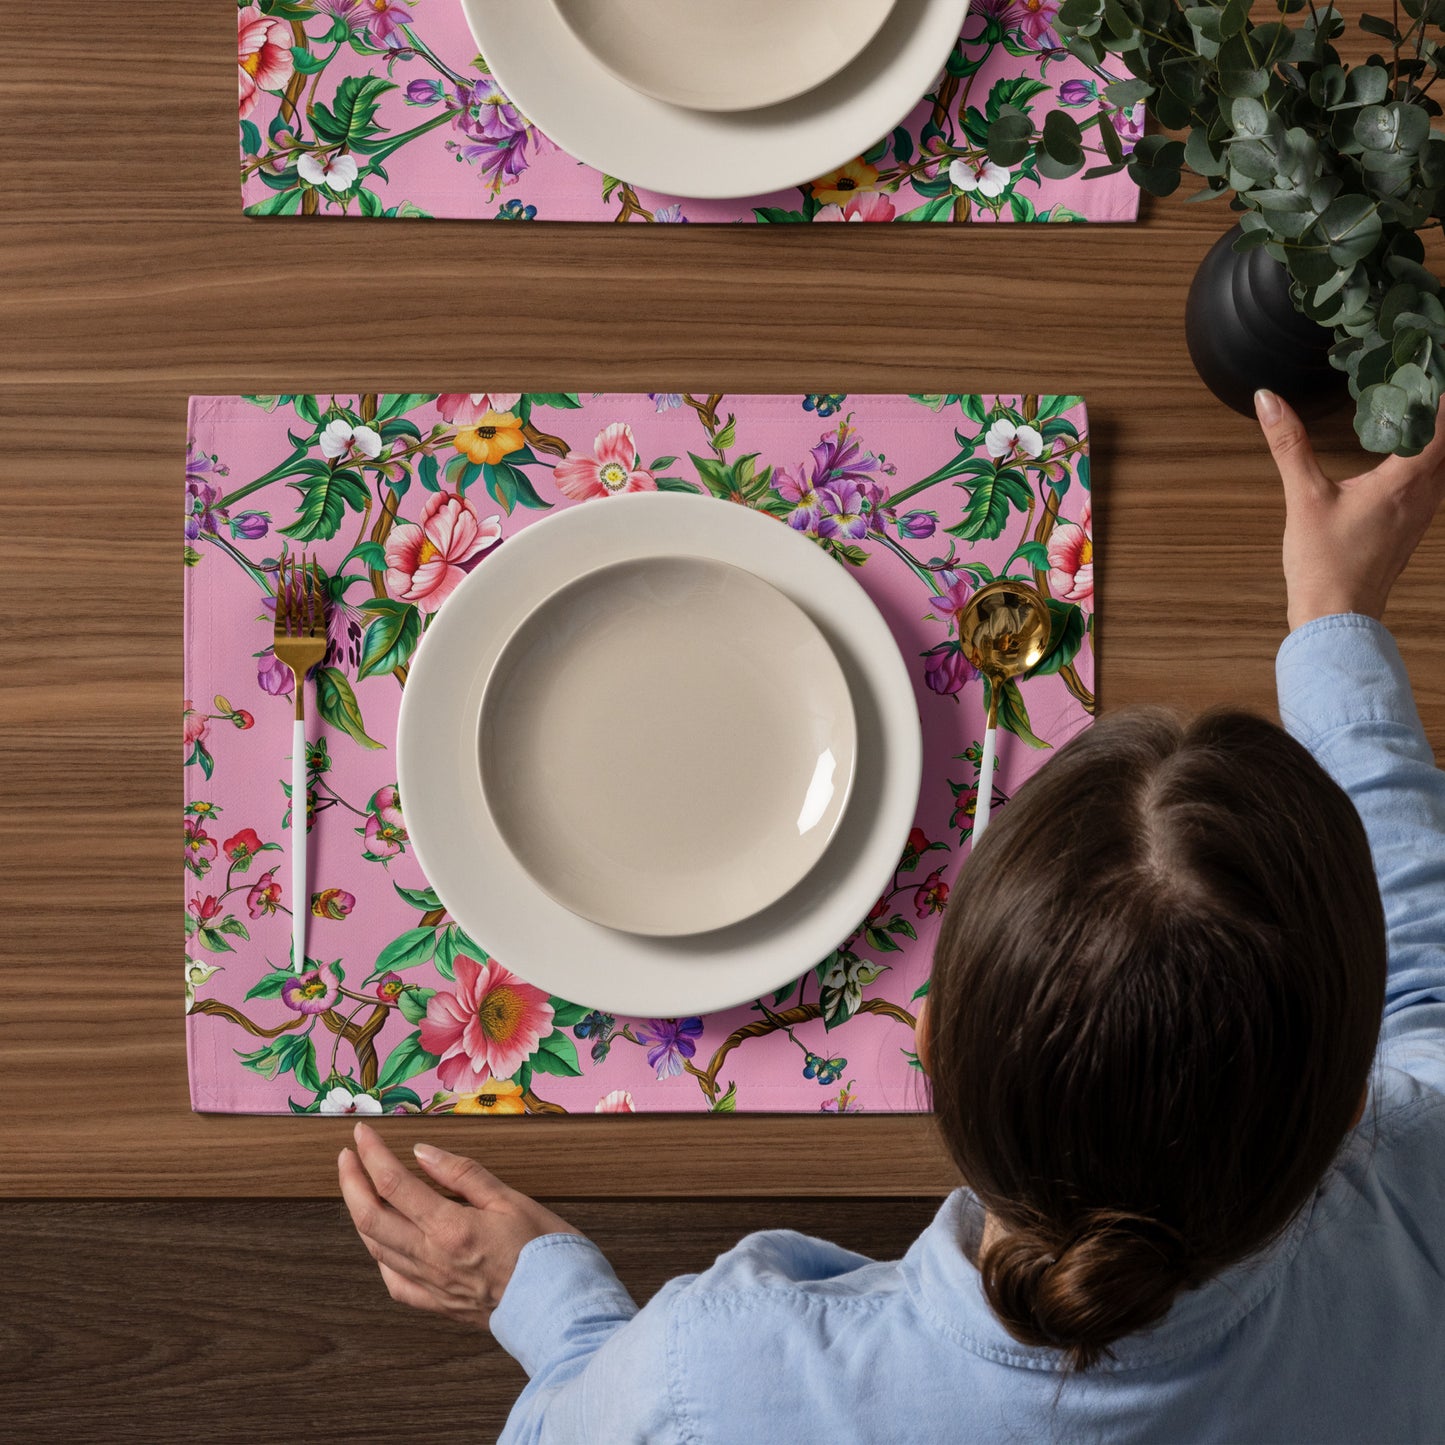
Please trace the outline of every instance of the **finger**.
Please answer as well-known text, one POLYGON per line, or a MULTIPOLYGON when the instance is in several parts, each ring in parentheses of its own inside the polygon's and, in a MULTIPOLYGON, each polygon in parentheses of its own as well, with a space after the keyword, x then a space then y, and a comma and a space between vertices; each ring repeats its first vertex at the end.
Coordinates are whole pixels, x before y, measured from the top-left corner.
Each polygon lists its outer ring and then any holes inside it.
POLYGON ((379 1262, 380 1273, 391 1297, 398 1302, 415 1308, 432 1312, 446 1312, 446 1305, 426 1288, 407 1277, 384 1262, 379 1262))
POLYGON ((394 1210, 405 1216, 425 1231, 435 1228, 445 1214, 456 1207, 407 1170, 387 1147, 376 1132, 363 1124, 356 1124, 355 1133, 358 1154, 370 1177, 377 1196, 394 1210))
POLYGON ((1431 442, 1415 457, 1387 456, 1367 477, 1371 480, 1390 486, 1409 483, 1424 477, 1436 478, 1445 464, 1445 398, 1442 398, 1436 417, 1435 430, 1431 442))
POLYGON ((1331 486, 1318 466, 1304 425, 1290 406, 1274 393, 1262 390, 1255 393, 1256 414, 1288 496, 1327 489, 1331 486))
POLYGON ((437 1182, 480 1209, 495 1203, 514 1192, 476 1160, 449 1152, 420 1142, 414 1146, 414 1154, 424 1170, 437 1182))
POLYGON ((378 1194, 357 1156, 345 1148, 337 1161, 342 1196, 354 1225, 363 1239, 370 1239, 400 1255, 415 1257, 425 1250, 425 1240, 420 1230, 408 1219, 387 1206, 378 1194))

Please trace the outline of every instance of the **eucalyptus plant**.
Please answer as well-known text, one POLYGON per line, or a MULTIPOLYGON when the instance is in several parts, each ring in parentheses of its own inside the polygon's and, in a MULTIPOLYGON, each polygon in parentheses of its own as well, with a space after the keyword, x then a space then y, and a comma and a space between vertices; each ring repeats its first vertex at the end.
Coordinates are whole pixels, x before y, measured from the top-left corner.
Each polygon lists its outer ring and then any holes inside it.
POLYGON ((1347 67, 1332 44, 1346 27, 1337 9, 1307 0, 1276 0, 1278 11, 1299 21, 1250 22, 1250 0, 1065 0, 1055 23, 1070 51, 1104 80, 1099 112, 1081 122, 1065 111, 1050 112, 1039 130, 1025 114, 1006 106, 987 134, 990 159, 1011 167, 1032 153, 1040 175, 1063 178, 1085 168, 1091 154, 1102 159, 1087 176, 1127 169, 1142 188, 1161 197, 1175 191, 1186 168, 1204 180, 1198 200, 1231 193, 1242 230, 1236 249, 1262 247, 1287 268, 1295 306, 1334 333, 1331 364, 1348 375, 1360 441, 1369 451, 1415 455, 1430 441, 1445 377, 1445 313, 1439 280, 1427 269, 1420 231, 1445 222, 1445 141, 1430 125, 1442 108, 1428 92, 1445 69, 1445 48, 1433 37, 1445 22, 1445 0, 1398 0, 1392 19, 1364 15, 1361 29, 1388 42, 1390 52, 1347 67), (1146 135, 1125 155, 1112 118, 1143 101, 1166 133, 1146 135), (1111 57, 1131 74, 1117 79, 1107 68, 1111 57))

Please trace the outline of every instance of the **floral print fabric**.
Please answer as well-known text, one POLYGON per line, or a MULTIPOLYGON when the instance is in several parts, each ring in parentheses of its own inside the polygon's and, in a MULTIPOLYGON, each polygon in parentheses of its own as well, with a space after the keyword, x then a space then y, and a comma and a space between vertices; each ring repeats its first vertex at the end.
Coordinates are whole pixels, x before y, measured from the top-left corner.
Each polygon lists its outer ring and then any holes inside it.
MULTIPOLYGON (((249 215, 329 215, 647 222, 868 223, 895 221, 1132 221, 1137 215, 1138 191, 1126 174, 1055 180, 1041 174, 1032 149, 1013 167, 998 166, 985 155, 986 127, 1010 106, 1041 123, 1049 110, 1065 108, 1083 122, 1101 109, 1099 80, 1063 50, 1054 23, 1062 0, 975 0, 943 73, 905 121, 861 156, 796 190, 743 200, 681 200, 644 191, 579 163, 554 145, 510 103, 477 53, 458 0, 253 0, 238 7, 238 107, 243 205, 249 215)), ((1126 154, 1142 132, 1142 106, 1112 122, 1126 154)))
POLYGON ((1092 717, 1095 620, 1087 415, 1079 397, 831 394, 787 395, 468 393, 193 398, 184 485, 185 691, 182 712, 185 999, 193 1106, 231 1112, 520 1114, 545 1112, 910 1110, 923 1100, 911 1032, 942 910, 972 834, 985 714, 984 685, 960 649, 957 623, 974 588, 997 575, 1029 579, 1050 598, 1055 643, 1036 674, 1003 692, 995 808, 1092 717), (911 674, 924 732, 924 776, 916 820, 891 881, 843 945, 826 959, 798 959, 801 979, 743 1008, 701 1018, 619 1018, 539 990, 451 920, 414 860, 394 759, 397 717, 412 653, 457 584, 520 529, 559 506, 618 506, 617 494, 658 489, 693 493, 756 509, 799 532, 851 571, 887 618, 911 674), (314 556, 329 596, 328 649, 309 686, 308 797, 290 797, 291 675, 272 655, 276 578, 283 547, 314 556), (294 826, 309 828, 310 897, 291 897, 288 850, 294 826), (308 909, 308 957, 300 974, 289 969, 290 912, 308 909))

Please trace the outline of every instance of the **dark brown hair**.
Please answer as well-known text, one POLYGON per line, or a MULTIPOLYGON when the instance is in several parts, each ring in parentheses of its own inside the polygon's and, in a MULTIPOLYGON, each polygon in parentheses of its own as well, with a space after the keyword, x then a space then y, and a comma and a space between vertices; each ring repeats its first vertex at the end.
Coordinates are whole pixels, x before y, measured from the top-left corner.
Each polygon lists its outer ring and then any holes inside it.
POLYGON ((1351 802, 1304 748, 1273 724, 1243 713, 1212 713, 1187 724, 1159 710, 1110 715, 1060 752, 999 814, 958 876, 937 947, 926 1030, 934 1110, 952 1157, 994 1220, 978 1260, 988 1301, 1015 1339, 1064 1349, 1076 1370, 1093 1364, 1111 1343, 1162 1318, 1176 1296, 1277 1237, 1313 1191, 1352 1124, 1368 1075, 1380 1025, 1386 967, 1384 920, 1365 833, 1351 802))

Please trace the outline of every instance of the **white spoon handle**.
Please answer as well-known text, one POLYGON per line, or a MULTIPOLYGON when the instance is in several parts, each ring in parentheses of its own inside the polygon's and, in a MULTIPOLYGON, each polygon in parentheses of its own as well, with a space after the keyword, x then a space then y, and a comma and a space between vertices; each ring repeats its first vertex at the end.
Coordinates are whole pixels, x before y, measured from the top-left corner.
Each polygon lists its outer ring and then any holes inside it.
POLYGON ((996 759, 997 727, 989 727, 985 732, 972 837, 975 843, 985 830, 989 821, 996 759))
POLYGON ((306 929, 310 901, 307 886, 308 795, 307 784, 305 719, 299 716, 294 719, 293 735, 291 813, 292 831, 292 874, 291 901, 293 925, 292 964, 294 972, 304 972, 306 929))

